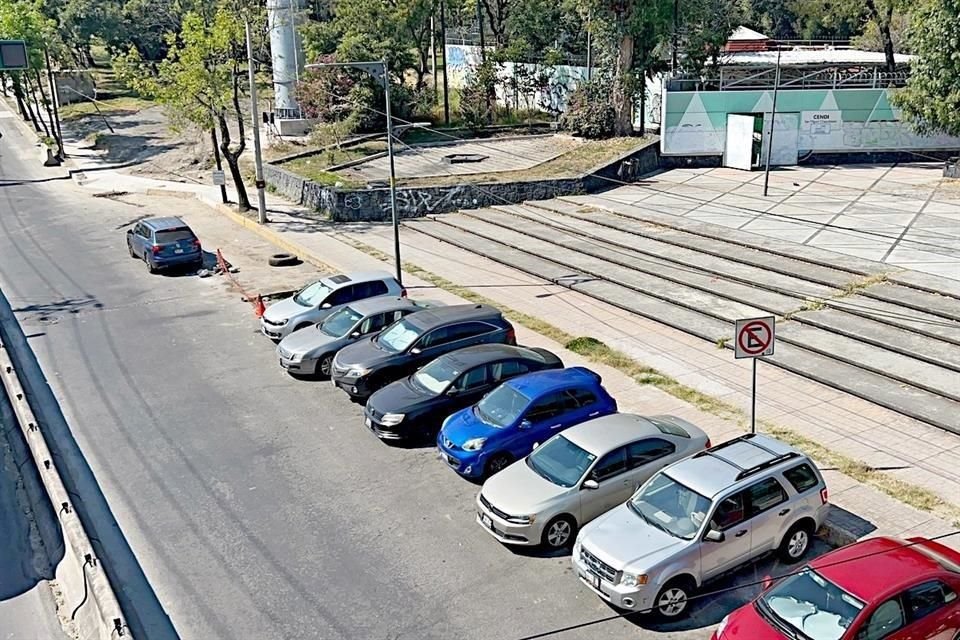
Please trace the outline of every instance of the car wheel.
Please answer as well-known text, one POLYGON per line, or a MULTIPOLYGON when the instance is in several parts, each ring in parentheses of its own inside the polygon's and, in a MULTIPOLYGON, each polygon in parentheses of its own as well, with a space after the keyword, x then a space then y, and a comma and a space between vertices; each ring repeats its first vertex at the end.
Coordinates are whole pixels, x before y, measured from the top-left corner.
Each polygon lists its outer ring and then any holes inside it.
POLYGON ((328 378, 331 376, 332 368, 332 364, 333 354, 327 354, 322 357, 319 361, 318 367, 318 371, 321 376, 328 378))
POLYGON ((129 241, 127 243, 129 256, 132 258, 136 259, 137 257, 132 245, 129 241))
POLYGON ((146 253, 144 253, 143 260, 147 268, 149 273, 154 274, 158 271, 150 262, 148 257, 146 253))
POLYGON ((798 523, 789 529, 781 542, 778 552, 782 560, 787 563, 794 563, 800 561, 806 553, 809 548, 813 533, 812 529, 808 524, 798 523))
POLYGON ((570 516, 562 515, 551 520, 544 529, 542 536, 542 545, 552 550, 567 548, 571 544, 575 537, 577 525, 575 521, 570 516))
POLYGON ((689 605, 689 599, 696 588, 691 579, 681 578, 669 581, 659 592, 654 603, 653 613, 664 620, 674 620, 686 613, 689 605))
POLYGON ((486 469, 486 476, 489 477, 501 471, 512 463, 512 459, 508 454, 500 453, 495 455, 487 462, 486 469))

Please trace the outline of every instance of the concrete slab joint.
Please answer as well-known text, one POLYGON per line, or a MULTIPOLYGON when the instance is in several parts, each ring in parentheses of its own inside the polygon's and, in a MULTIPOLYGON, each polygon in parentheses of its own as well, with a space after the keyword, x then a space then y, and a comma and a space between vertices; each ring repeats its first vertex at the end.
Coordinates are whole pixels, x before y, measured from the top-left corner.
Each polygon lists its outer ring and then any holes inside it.
POLYGON ((91 544, 90 539, 73 506, 73 499, 67 491, 30 403, 30 397, 24 388, 18 373, 19 368, 3 342, 0 342, 0 379, 11 401, 18 422, 51 504, 57 509, 64 542, 64 555, 55 569, 55 576, 63 596, 58 613, 65 628, 72 627, 77 636, 86 640, 110 640, 115 637, 133 638, 112 586, 91 544), (54 464, 43 464, 52 460, 54 464))

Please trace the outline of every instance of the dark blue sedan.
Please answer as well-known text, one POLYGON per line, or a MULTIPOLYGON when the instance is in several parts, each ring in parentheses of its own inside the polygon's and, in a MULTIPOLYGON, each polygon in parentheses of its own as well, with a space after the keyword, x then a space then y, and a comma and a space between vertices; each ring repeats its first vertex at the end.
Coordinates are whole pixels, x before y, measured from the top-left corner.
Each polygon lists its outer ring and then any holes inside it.
POLYGON ((496 473, 531 452, 535 443, 544 442, 555 434, 586 420, 617 412, 617 403, 601 385, 601 377, 583 366, 566 369, 536 372, 520 376, 500 385, 476 404, 451 415, 445 420, 437 439, 437 446, 444 461, 459 474, 471 478, 482 478, 496 473))

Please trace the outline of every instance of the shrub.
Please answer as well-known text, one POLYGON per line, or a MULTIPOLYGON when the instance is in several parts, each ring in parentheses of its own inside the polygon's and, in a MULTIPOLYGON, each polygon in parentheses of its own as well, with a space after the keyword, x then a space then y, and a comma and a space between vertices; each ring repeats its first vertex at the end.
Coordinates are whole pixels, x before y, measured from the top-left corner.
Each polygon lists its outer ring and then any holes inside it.
POLYGON ((612 90, 610 82, 605 78, 599 77, 587 82, 580 84, 569 97, 566 110, 560 120, 560 127, 576 135, 593 139, 609 138, 615 134, 615 112, 611 102, 611 96, 612 90))
POLYGON ((460 116, 465 125, 473 129, 479 129, 489 124, 493 121, 496 99, 495 90, 497 78, 497 69, 495 64, 491 59, 487 59, 475 68, 471 77, 461 91, 459 107, 458 108, 460 116))

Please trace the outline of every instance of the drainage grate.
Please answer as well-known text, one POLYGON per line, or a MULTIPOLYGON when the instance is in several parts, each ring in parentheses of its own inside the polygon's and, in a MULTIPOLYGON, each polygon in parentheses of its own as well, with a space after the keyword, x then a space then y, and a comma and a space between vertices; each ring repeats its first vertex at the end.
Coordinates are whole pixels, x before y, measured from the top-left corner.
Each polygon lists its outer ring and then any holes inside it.
POLYGON ((443 157, 444 161, 449 164, 474 163, 482 162, 484 160, 488 159, 489 156, 480 154, 451 154, 443 157))

